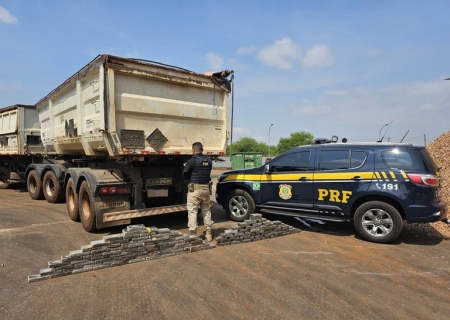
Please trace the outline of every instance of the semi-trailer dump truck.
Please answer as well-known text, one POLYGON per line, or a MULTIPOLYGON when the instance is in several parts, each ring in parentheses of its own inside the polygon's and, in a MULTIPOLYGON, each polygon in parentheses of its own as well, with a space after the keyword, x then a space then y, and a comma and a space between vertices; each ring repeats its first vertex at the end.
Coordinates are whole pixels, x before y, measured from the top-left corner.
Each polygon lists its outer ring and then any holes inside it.
POLYGON ((192 156, 192 143, 198 141, 202 143, 206 153, 214 158, 224 155, 229 134, 229 95, 234 75, 233 71, 210 72, 202 74, 171 66, 149 61, 106 55, 100 55, 35 104, 38 113, 41 141, 44 149, 40 158, 27 165, 24 176, 31 199, 45 199, 51 203, 66 201, 69 217, 75 221, 80 221, 86 232, 116 225, 129 224, 133 218, 186 210, 187 185, 182 174, 185 162, 192 156))
POLYGON ((0 109, 0 189, 6 189, 11 183, 23 182, 25 171, 29 164, 43 160, 40 156, 45 150, 40 138, 40 125, 36 108, 32 105, 14 105, 0 109))

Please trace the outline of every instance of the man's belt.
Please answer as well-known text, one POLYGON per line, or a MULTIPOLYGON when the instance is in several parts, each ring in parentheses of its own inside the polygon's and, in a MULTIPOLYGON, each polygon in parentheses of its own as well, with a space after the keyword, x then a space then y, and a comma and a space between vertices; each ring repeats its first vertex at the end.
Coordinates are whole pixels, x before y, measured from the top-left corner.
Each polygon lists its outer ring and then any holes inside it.
POLYGON ((212 191, 211 186, 212 188, 212 183, 190 183, 193 185, 193 189, 196 190, 207 190, 209 189, 211 195, 212 191))

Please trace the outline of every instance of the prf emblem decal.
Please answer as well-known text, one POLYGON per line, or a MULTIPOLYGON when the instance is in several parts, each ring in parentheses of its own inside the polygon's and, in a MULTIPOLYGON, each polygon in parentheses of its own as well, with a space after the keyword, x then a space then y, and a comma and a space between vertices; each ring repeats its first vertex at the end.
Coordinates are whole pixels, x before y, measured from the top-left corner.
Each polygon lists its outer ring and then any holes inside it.
POLYGON ((291 198, 292 196, 292 191, 291 193, 292 186, 284 184, 280 185, 279 186, 280 190, 279 191, 279 195, 281 199, 287 200, 291 198))

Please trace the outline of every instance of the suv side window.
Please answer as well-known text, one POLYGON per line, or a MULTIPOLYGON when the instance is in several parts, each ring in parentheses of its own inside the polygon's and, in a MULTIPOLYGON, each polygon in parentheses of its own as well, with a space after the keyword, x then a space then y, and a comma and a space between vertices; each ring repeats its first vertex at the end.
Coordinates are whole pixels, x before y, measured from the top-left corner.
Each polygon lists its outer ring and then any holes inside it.
POLYGON ((276 160, 272 164, 273 172, 303 171, 308 171, 309 169, 310 155, 310 151, 304 151, 300 152, 291 153, 281 158, 276 160))
POLYGON ((364 151, 340 150, 322 150, 320 155, 319 170, 341 170, 359 167, 363 164, 368 154, 364 151))
POLYGON ((365 151, 351 151, 350 166, 350 168, 356 168, 361 166, 365 161, 367 157, 367 152, 365 151))
POLYGON ((390 168, 405 170, 414 170, 427 172, 427 167, 419 150, 415 149, 396 149, 398 148, 388 151, 382 151, 381 155, 386 166, 390 168))

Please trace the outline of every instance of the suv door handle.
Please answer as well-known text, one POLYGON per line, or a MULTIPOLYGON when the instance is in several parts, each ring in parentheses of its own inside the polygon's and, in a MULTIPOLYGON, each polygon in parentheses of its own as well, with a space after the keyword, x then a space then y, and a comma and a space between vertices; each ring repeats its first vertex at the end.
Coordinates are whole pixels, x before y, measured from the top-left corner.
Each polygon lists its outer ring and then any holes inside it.
POLYGON ((309 181, 310 179, 306 177, 302 177, 297 180, 301 181, 309 181))
POLYGON ((351 179, 358 181, 363 180, 365 179, 360 176, 356 176, 351 179))

